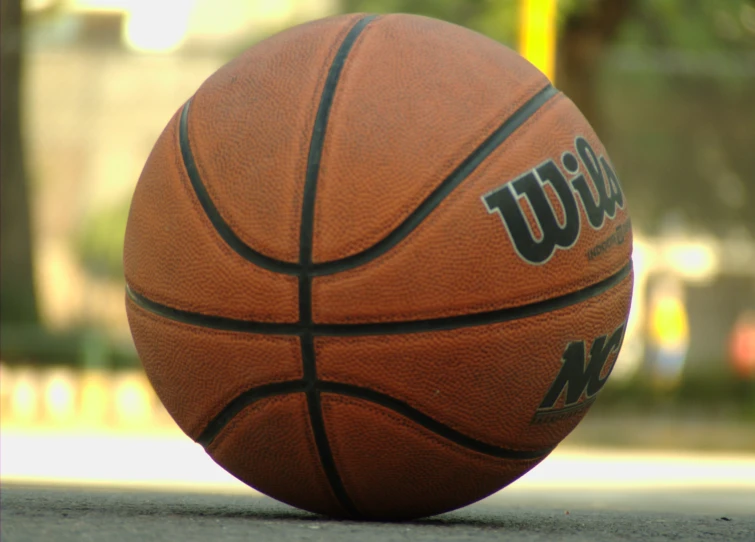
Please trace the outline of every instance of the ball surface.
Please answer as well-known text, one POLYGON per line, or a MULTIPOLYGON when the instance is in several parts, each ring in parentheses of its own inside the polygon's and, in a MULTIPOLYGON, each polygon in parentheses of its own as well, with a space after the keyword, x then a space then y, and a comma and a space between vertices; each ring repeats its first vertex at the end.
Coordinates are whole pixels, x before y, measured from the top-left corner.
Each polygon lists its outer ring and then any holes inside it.
POLYGON ((472 503, 511 483, 542 460, 579 422, 607 379, 622 343, 632 290, 631 227, 621 187, 603 146, 577 108, 529 63, 503 45, 461 27, 419 16, 355 14, 320 20, 289 29, 254 46, 213 74, 168 123, 147 161, 133 197, 124 248, 128 316, 135 344, 150 381, 175 422, 225 469, 259 491, 305 510, 341 517, 403 520, 440 513, 472 503))

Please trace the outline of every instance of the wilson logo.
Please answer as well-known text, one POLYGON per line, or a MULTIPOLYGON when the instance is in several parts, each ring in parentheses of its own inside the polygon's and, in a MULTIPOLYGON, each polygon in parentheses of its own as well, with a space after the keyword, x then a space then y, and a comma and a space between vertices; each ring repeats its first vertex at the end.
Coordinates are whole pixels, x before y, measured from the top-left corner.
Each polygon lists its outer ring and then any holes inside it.
POLYGON ((580 237, 582 222, 577 202, 579 198, 591 228, 598 230, 603 227, 606 217, 613 220, 618 208, 624 209, 624 199, 619 180, 607 159, 603 156, 598 157, 586 139, 580 136, 575 139, 576 154, 567 151, 562 154, 561 161, 564 171, 551 159, 481 197, 489 213, 497 213, 501 218, 514 247, 520 257, 527 262, 536 265, 546 263, 558 249, 570 249, 580 237), (546 185, 550 185, 561 211, 556 212, 546 191, 546 185), (527 215, 529 210, 536 226, 534 230, 527 215), (529 209, 525 210, 523 205, 528 205, 529 209))
POLYGON ((586 341, 573 341, 568 344, 562 357, 562 366, 534 415, 531 423, 544 423, 556 421, 570 417, 590 406, 607 380, 614 365, 606 366, 613 353, 618 356, 624 336, 625 324, 621 324, 612 334, 599 337, 592 341, 588 356, 586 341))

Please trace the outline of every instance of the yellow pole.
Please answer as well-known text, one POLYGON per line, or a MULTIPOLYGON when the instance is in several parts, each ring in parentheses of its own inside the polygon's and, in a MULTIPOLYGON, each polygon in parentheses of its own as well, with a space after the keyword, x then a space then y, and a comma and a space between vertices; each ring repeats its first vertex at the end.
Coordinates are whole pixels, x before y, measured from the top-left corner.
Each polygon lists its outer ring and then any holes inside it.
POLYGON ((556 0, 520 0, 520 36, 519 51, 522 55, 539 69, 553 82, 555 75, 556 7, 556 0))

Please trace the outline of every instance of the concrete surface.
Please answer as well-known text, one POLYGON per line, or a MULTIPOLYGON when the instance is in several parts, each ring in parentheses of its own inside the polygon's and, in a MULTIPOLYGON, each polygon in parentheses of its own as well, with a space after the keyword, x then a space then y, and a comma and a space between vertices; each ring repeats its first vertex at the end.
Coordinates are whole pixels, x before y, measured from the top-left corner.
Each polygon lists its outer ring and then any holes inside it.
POLYGON ((336 521, 297 511, 266 498, 252 495, 222 495, 30 486, 4 484, 1 495, 2 509, 0 536, 4 542, 53 541, 57 542, 102 541, 112 542, 165 540, 185 542, 210 540, 219 542, 248 540, 277 542, 312 541, 477 541, 487 540, 524 541, 557 540, 581 542, 696 540, 734 542, 755 541, 755 497, 735 492, 677 492, 613 493, 560 491, 552 492, 503 492, 481 503, 456 512, 408 523, 361 523, 336 521))

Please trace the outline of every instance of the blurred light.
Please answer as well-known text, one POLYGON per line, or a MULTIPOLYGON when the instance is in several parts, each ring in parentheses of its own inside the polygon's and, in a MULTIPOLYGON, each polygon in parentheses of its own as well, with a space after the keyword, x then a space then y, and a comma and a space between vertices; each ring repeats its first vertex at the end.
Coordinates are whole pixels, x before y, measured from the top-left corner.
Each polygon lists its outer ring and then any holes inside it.
POLYGON ((75 406, 76 392, 75 381, 70 370, 61 369, 50 372, 46 378, 46 384, 44 390, 44 398, 45 412, 46 416, 56 423, 60 423, 70 421, 75 417, 75 406))
POLYGON ((683 295, 683 287, 675 277, 667 277, 655 286, 651 292, 651 302, 649 320, 651 336, 653 347, 650 362, 653 383, 658 389, 669 390, 675 388, 680 384, 689 346, 689 326, 687 312, 683 295))
MULTIPOLYGON (((293 0, 196 0, 195 12, 197 16, 194 24, 200 32, 209 32, 226 31, 235 32, 241 28, 248 27, 250 23, 258 27, 275 27, 286 23, 296 14, 297 2, 293 0)), ((309 0, 310 4, 317 3, 309 0)))
POLYGON ((588 489, 609 488, 629 490, 643 488, 649 489, 672 488, 733 488, 750 489, 755 488, 755 456, 739 454, 703 454, 691 452, 658 452, 646 450, 572 449, 559 447, 545 462, 525 475, 514 487, 542 487, 547 488, 564 487, 588 489))
MULTIPOLYGON (((3 429, 3 452, 0 456, 0 473, 3 482, 50 484, 55 483, 135 488, 140 487, 260 495, 256 491, 240 482, 214 462, 203 448, 177 432, 162 436, 132 434, 16 431, 3 429), (50 461, 50 450, 55 450, 56 461, 50 461)), ((569 489, 574 491, 591 490, 648 490, 672 488, 682 490, 719 489, 740 489, 749 494, 755 489, 755 454, 706 454, 682 452, 658 452, 635 450, 569 448, 561 446, 540 465, 504 491, 569 489)))
POLYGON ((89 370, 82 375, 81 394, 81 417, 83 421, 92 424, 102 424, 108 418, 110 400, 109 381, 101 371, 89 370))
POLYGON ((633 241, 633 249, 632 256, 634 276, 631 311, 628 320, 624 339, 621 349, 611 373, 611 379, 615 382, 626 382, 636 375, 643 362, 645 352, 644 329, 644 294, 648 273, 648 248, 644 240, 635 235, 633 241))
POLYGON ((35 252, 36 270, 36 281, 43 319, 53 328, 63 328, 70 323, 81 310, 82 304, 87 297, 84 293, 86 286, 80 267, 66 239, 59 236, 49 236, 36 243, 35 252))
POLYGON ((123 23, 123 38, 127 46, 133 50, 141 52, 167 53, 177 51, 185 40, 188 29, 189 14, 193 5, 194 1, 174 2, 143 0, 139 1, 133 0, 123 23))
POLYGON ((135 372, 120 377, 115 387, 115 403, 116 415, 119 421, 129 425, 143 424, 148 423, 152 412, 152 396, 150 384, 141 372, 135 372))
POLYGON ((39 401, 38 382, 35 373, 30 370, 23 369, 18 371, 13 381, 13 385, 10 394, 10 414, 13 419, 21 423, 31 423, 35 421, 39 413, 39 401))
POLYGON ((335 13, 334 0, 197 0, 190 14, 189 26, 192 43, 208 46, 235 43, 248 45, 253 38, 270 34, 294 23, 335 13))
POLYGON ((729 341, 730 357, 730 361, 735 371, 741 378, 750 379, 755 379, 755 310, 746 310, 740 314, 730 335, 729 341))
POLYGON ((72 11, 85 12, 123 12, 127 10, 130 5, 139 0, 68 0, 66 3, 66 8, 72 11))
POLYGON ((706 281, 714 277, 719 271, 719 260, 713 244, 701 241, 669 243, 663 247, 663 257, 667 266, 684 278, 694 281, 706 281))
POLYGON ((6 413, 6 408, 10 402, 11 392, 13 388, 14 376, 13 370, 4 364, 0 363, 0 416, 4 416, 6 413))
POLYGON ((104 431, 56 431, 11 430, 2 428, 3 452, 0 456, 0 474, 2 483, 29 483, 106 486, 111 487, 177 489, 184 491, 227 491, 253 495, 257 493, 225 471, 206 454, 203 448, 178 431, 162 435, 104 431), (55 461, 50 461, 50 451, 55 450, 55 461))
POLYGON ((49 9, 53 7, 57 0, 23 0, 23 6, 24 10, 31 11, 39 11, 49 9))
POLYGON ((555 37, 556 33, 555 21, 556 9, 556 0, 520 0, 520 43, 519 52, 528 60, 539 69, 552 81, 554 80, 555 37))
POLYGON ((160 403, 143 371, 117 372, 100 369, 83 370, 65 368, 9 367, 0 363, 0 385, 2 404, 1 414, 4 427, 50 430, 73 430, 84 429, 96 431, 109 430, 135 430, 162 433, 172 433, 178 428, 160 403))

